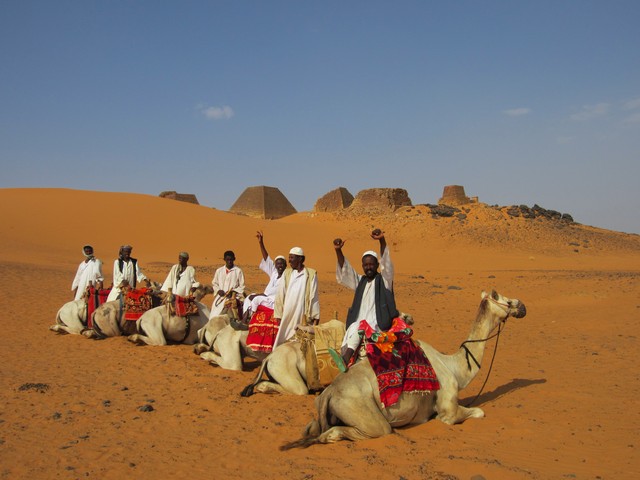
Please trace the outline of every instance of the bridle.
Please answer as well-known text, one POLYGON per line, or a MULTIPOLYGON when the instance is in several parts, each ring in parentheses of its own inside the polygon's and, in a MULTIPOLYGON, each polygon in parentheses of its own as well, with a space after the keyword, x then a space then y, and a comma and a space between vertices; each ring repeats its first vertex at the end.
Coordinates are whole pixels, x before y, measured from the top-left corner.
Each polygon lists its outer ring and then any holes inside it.
POLYGON ((486 342, 495 337, 496 341, 487 376, 479 392, 466 406, 468 408, 477 400, 486 385, 492 369, 493 364, 497 351, 498 342, 501 331, 507 319, 510 315, 510 304, 500 302, 492 298, 489 294, 485 299, 489 300, 503 309, 507 315, 506 317, 499 322, 498 331, 494 334, 483 339, 471 340, 465 340, 459 347, 465 350, 465 356, 469 371, 471 371, 471 364, 469 358, 471 358, 480 371, 481 366, 480 364, 466 345, 468 343, 473 343, 486 342))

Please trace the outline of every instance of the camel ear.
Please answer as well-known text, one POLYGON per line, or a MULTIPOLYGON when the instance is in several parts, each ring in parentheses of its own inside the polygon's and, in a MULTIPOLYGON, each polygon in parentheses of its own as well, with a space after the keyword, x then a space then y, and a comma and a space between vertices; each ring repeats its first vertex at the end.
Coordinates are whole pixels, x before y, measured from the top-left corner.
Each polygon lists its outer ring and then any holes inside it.
POLYGON ((491 297, 495 300, 499 300, 499 296, 496 290, 492 290, 491 295, 491 297))
POLYGON ((481 293, 481 299, 485 299, 488 295, 486 291, 483 290, 481 293))

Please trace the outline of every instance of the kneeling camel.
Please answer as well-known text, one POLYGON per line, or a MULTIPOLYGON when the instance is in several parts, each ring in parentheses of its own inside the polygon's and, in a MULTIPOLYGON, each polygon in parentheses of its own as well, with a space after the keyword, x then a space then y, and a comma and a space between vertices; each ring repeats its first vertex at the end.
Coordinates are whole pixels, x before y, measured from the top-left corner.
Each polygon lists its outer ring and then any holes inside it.
POLYGON ((378 437, 391 433, 392 428, 425 423, 434 416, 446 424, 462 423, 469 418, 480 418, 485 415, 481 408, 468 408, 458 404, 458 392, 466 387, 478 373, 485 349, 486 341, 492 332, 510 316, 521 318, 526 315, 525 305, 516 299, 509 299, 492 290, 491 294, 483 293, 477 315, 469 335, 458 351, 451 355, 442 354, 426 342, 417 341, 430 361, 440 383, 440 389, 428 395, 402 394, 398 402, 386 408, 381 404, 377 380, 368 360, 363 358, 345 373, 340 375, 314 400, 319 417, 308 424, 301 439, 284 445, 280 449, 304 447, 320 443, 333 443, 343 439, 358 440, 378 437))

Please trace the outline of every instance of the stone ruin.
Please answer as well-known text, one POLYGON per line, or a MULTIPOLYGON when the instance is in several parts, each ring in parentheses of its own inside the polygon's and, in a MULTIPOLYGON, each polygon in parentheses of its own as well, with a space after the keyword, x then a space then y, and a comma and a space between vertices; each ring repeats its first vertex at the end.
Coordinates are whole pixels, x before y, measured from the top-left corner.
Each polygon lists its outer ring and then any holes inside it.
POLYGON ((438 200, 438 204, 443 205, 455 206, 458 205, 463 205, 471 203, 478 203, 478 197, 474 197, 470 198, 466 196, 463 186, 455 185, 449 185, 444 187, 442 197, 438 200))
POLYGON ((296 209, 292 205, 289 201, 281 192, 278 188, 266 186, 253 186, 245 189, 232 206, 229 211, 233 213, 250 216, 250 217, 266 219, 276 219, 297 213, 296 209))
POLYGON ((396 188, 373 188, 363 190, 358 193, 348 210, 353 212, 377 210, 390 211, 394 211, 403 206, 413 206, 406 189, 396 188))
POLYGON ((316 201, 314 207, 314 211, 319 212, 331 212, 343 210, 351 206, 354 199, 353 195, 344 187, 339 187, 327 193, 316 201))
POLYGON ((199 205, 199 202, 194 194, 182 194, 175 191, 164 191, 159 194, 159 197, 164 198, 168 198, 168 199, 180 201, 194 204, 199 205))

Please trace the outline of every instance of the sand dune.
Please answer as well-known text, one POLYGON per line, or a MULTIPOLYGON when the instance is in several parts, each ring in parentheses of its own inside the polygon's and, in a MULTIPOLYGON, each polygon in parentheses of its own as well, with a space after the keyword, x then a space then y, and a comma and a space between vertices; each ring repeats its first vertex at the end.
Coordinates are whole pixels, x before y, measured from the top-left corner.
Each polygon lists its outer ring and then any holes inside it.
MULTIPOLYGON (((274 221, 256 220, 200 206, 145 195, 53 189, 0 189, 0 276, 3 332, 0 406, 0 478, 188 478, 195 476, 310 479, 375 477, 385 479, 468 478, 635 478, 640 469, 636 446, 640 420, 636 405, 640 387, 633 359, 638 349, 638 321, 640 313, 640 236, 608 231, 594 227, 509 217, 484 205, 472 206, 464 222, 454 218, 432 218, 425 206, 407 207, 391 213, 354 216, 304 212, 274 221), (345 252, 353 260, 375 245, 367 236, 374 225, 385 230, 396 266, 398 306, 416 317, 415 334, 445 352, 453 352, 467 335, 483 290, 492 288, 526 303, 529 314, 522 320, 510 320, 500 342, 491 377, 477 402, 488 416, 451 427, 435 421, 378 439, 280 453, 278 446, 297 437, 314 412, 313 398, 257 395, 244 399, 238 393, 255 375, 257 363, 249 361, 244 372, 228 372, 204 363, 187 346, 135 347, 122 338, 95 341, 48 332, 58 308, 71 298, 70 286, 84 243, 91 243, 104 264, 108 284, 119 245, 128 243, 151 279, 161 281, 181 250, 189 251, 200 280, 208 283, 225 250, 233 249, 252 289, 262 289, 266 280, 257 267, 260 256, 254 232, 262 229, 271 255, 286 254, 293 245, 304 247, 308 265, 319 270, 322 319, 329 320, 336 311, 342 320, 353 295, 335 283, 335 256, 330 241, 339 235, 347 241, 345 252), (138 410, 142 405, 153 405, 152 413, 138 410)), ((484 374, 462 392, 463 403, 474 398, 484 380, 484 374)))

